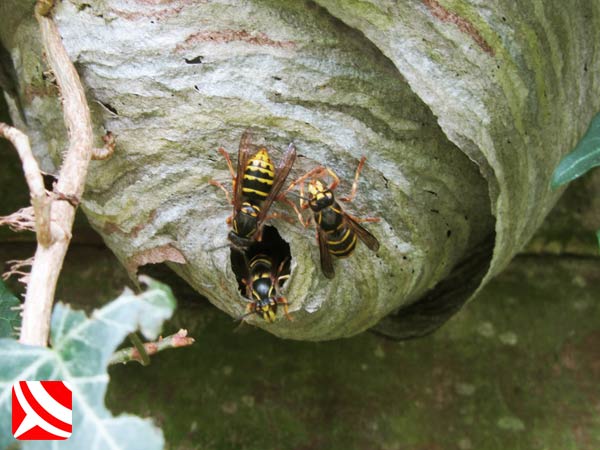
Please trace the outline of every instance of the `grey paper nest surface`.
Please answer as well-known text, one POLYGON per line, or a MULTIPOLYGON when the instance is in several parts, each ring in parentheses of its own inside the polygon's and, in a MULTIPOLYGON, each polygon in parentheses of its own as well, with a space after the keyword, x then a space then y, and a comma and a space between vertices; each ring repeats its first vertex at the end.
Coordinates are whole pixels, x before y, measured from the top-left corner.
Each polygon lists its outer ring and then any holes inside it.
MULTIPOLYGON (((345 207, 354 215, 380 217, 380 223, 366 225, 382 244, 376 255, 360 244, 351 258, 335 260, 336 276, 331 282, 321 274, 314 229, 278 220, 271 221, 291 248, 293 273, 284 288, 294 320, 266 324, 256 317, 249 321, 281 337, 317 341, 349 336, 379 324, 379 331, 399 338, 421 335, 434 329, 455 312, 480 286, 500 271, 532 234, 558 197, 549 187, 550 173, 563 155, 573 147, 600 106, 600 3, 581 0, 567 3, 555 0, 541 2, 413 1, 168 1, 160 2, 115 0, 95 2, 61 1, 54 15, 68 51, 83 78, 98 135, 108 129, 117 136, 117 151, 110 160, 92 163, 82 205, 88 219, 127 268, 164 261, 212 303, 235 318, 245 310, 231 266, 229 247, 212 250, 226 243, 226 218, 232 212, 221 191, 208 183, 211 178, 230 182, 225 162, 216 151, 221 145, 235 155, 242 132, 251 128, 257 144, 266 145, 277 162, 290 141, 295 143, 299 155, 290 180, 319 164, 327 165, 343 179, 336 195, 348 194, 358 159, 367 156, 356 199, 345 207)), ((20 1, 4 2, 0 35, 14 62, 29 135, 47 168, 57 163, 66 143, 56 89, 44 73, 31 6, 20 1)))

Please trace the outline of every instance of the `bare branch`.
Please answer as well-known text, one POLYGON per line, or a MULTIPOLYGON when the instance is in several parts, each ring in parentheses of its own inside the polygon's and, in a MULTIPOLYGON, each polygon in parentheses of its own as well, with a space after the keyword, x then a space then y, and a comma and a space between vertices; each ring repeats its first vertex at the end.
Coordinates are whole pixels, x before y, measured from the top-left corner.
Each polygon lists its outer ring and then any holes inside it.
POLYGON ((9 270, 2 274, 2 279, 5 280, 12 276, 19 275, 18 281, 26 285, 30 275, 30 274, 21 269, 23 269, 26 267, 32 266, 33 262, 33 256, 25 260, 10 260, 6 262, 9 266, 9 270))
MULTIPOLYGON (((174 348, 188 346, 194 343, 194 339, 187 336, 187 330, 181 328, 178 332, 165 338, 161 338, 155 342, 144 343, 143 345, 147 355, 152 355, 169 348, 174 348)), ((136 361, 142 363, 142 358, 136 347, 130 347, 115 352, 109 361, 109 364, 126 363, 130 361, 136 361)))
POLYGON ((76 207, 72 202, 61 200, 71 198, 79 200, 82 196, 88 167, 91 157, 93 140, 90 113, 81 82, 77 73, 67 54, 56 26, 49 16, 53 1, 39 1, 36 6, 36 18, 39 24, 47 61, 56 78, 61 94, 65 124, 69 134, 69 143, 58 178, 55 189, 62 197, 52 199, 51 221, 57 226, 52 231, 54 239, 49 247, 38 245, 28 283, 24 309, 20 342, 32 345, 46 346, 49 334, 51 311, 58 278, 70 240, 76 207))
POLYGON ((37 234, 37 238, 40 245, 46 247, 51 244, 52 237, 50 231, 50 213, 51 203, 46 193, 43 180, 38 163, 35 159, 31 150, 28 137, 19 130, 4 123, 0 123, 0 134, 11 142, 17 151, 22 162, 22 166, 31 196, 31 202, 35 212, 35 217, 37 234))
POLYGON ((24 231, 35 231, 35 220, 33 207, 28 207, 22 208, 17 211, 7 216, 0 216, 0 226, 6 225, 13 231, 17 232, 24 231))

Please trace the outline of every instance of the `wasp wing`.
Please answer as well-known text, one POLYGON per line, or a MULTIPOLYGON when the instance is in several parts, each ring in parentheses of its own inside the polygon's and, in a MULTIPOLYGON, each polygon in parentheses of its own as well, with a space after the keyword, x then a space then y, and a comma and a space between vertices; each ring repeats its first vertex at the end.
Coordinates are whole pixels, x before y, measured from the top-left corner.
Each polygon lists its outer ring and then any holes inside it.
POLYGON ((262 223, 265 219, 271 205, 278 195, 291 169, 296 157, 296 149, 293 143, 290 143, 278 167, 277 166, 275 177, 269 194, 263 202, 262 201, 260 212, 257 219, 258 221, 258 227, 260 231, 262 223))
POLYGON ((317 226, 317 236, 320 254, 320 258, 321 268, 323 273, 327 278, 332 279, 335 274, 332 257, 327 245, 327 235, 321 228, 317 226))
POLYGON ((236 177, 234 181, 234 194, 233 198, 234 218, 241 208, 243 195, 243 178, 245 170, 249 160, 250 149, 251 133, 246 129, 241 138, 238 153, 238 157, 236 177))
POLYGON ((362 242, 371 250, 376 252, 379 248, 379 242, 377 238, 368 231, 347 213, 343 212, 344 217, 348 225, 355 233, 362 242))

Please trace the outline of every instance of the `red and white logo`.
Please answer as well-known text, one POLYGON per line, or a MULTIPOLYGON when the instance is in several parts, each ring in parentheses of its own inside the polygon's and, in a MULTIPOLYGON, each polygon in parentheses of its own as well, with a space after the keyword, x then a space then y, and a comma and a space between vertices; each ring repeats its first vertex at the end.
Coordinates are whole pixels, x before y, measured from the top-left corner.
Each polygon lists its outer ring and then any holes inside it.
POLYGON ((70 437, 72 432, 72 394, 69 383, 61 381, 19 381, 12 386, 12 433, 17 440, 64 440, 70 437))

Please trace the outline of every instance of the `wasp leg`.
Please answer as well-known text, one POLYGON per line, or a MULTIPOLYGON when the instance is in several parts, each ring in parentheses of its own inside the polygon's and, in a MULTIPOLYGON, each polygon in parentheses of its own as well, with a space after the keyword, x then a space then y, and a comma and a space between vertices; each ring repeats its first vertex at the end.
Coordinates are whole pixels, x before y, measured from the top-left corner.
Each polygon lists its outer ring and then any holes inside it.
POLYGON ((235 321, 239 321, 241 322, 240 326, 245 322, 247 317, 255 313, 254 303, 249 303, 251 304, 248 304, 245 310, 245 313, 235 319, 235 321))
MULTIPOLYGON (((297 216, 300 223, 304 224, 303 216, 302 215, 296 204, 286 197, 285 194, 280 194, 277 198, 278 201, 281 201, 287 204, 293 209, 297 216)), ((301 203, 301 207, 302 205, 302 197, 300 201, 301 203)), ((301 189, 303 186, 302 184, 301 189)), ((307 208, 302 208, 305 209, 307 208)))
POLYGON ((236 178, 236 173, 233 167, 232 160, 231 162, 230 156, 226 150, 224 148, 220 147, 218 151, 225 159, 227 163, 232 179, 235 180, 236 178))
POLYGON ((209 184, 210 184, 219 188, 222 189, 225 194, 226 198, 228 203, 233 204, 229 191, 227 190, 223 184, 215 180, 211 180, 213 179, 209 180, 209 184))
MULTIPOLYGON (((301 197, 300 204, 302 209, 306 209, 310 206, 308 200, 307 202, 304 196, 304 183, 303 183, 300 188, 301 197)), ((301 221, 305 228, 308 228, 311 222, 311 216, 309 216, 306 221, 301 221)))
POLYGON ((291 224, 295 222, 294 218, 286 214, 275 212, 266 216, 265 221, 269 220, 270 219, 282 219, 286 221, 291 224))
POLYGON ((366 160, 366 156, 363 156, 360 161, 357 167, 355 174, 354 180, 352 186, 351 192, 349 196, 346 196, 338 199, 345 202, 349 202, 353 200, 356 195, 357 190, 358 186, 358 180, 363 167, 366 160))
POLYGON ((328 189, 332 191, 334 191, 338 185, 340 181, 338 176, 331 169, 327 168, 326 171, 333 180, 328 189))
POLYGON ((309 203, 304 195, 304 185, 305 187, 304 181, 300 186, 300 194, 301 196, 300 201, 301 209, 306 209, 309 207, 309 203))
POLYGON ((277 269, 274 276, 271 277, 272 282, 275 287, 276 294, 279 296, 280 289, 281 287, 282 281, 287 281, 291 275, 288 273, 281 276, 286 263, 290 261, 290 257, 287 257, 282 260, 277 269))
POLYGON ((286 298, 284 297, 280 297, 276 300, 277 302, 277 304, 279 304, 283 306, 284 313, 286 317, 289 321, 293 321, 293 318, 289 315, 288 306, 288 302, 286 298))
POLYGON ((282 283, 282 281, 287 281, 288 278, 289 280, 290 275, 288 274, 284 275, 282 275, 278 277, 277 277, 276 281, 277 285, 278 290, 279 289, 282 283))
MULTIPOLYGON (((249 298, 252 296, 251 291, 252 288, 251 283, 250 283, 245 279, 247 278, 242 278, 241 283, 245 286, 246 290, 246 297, 250 297, 249 298)), ((252 306, 250 304, 246 306, 248 307, 252 306)))
POLYGON ((317 176, 317 174, 320 174, 326 170, 323 166, 318 166, 309 171, 297 179, 292 182, 286 190, 285 192, 292 190, 295 186, 299 184, 303 184, 308 178, 317 176))
MULTIPOLYGON (((287 257, 283 259, 278 267, 276 274, 278 275, 282 272, 285 265, 290 259, 290 257, 287 257)), ((286 278, 285 279, 289 278, 289 274, 285 275, 282 275, 277 278, 278 280, 282 278, 286 278)))

